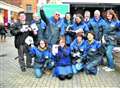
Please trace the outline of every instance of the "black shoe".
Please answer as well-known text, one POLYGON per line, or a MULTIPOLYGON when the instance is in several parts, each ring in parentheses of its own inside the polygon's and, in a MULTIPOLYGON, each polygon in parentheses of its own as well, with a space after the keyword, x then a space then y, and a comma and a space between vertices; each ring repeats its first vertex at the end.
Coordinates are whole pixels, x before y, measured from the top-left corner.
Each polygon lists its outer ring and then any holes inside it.
POLYGON ((26 71, 26 68, 21 68, 21 71, 24 72, 26 71))

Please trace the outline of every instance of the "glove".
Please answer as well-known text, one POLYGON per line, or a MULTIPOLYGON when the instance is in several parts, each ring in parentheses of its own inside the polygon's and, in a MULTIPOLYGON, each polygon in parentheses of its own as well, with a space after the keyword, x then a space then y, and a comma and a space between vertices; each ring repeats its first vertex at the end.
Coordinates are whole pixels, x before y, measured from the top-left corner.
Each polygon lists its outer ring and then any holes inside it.
POLYGON ((76 54, 74 53, 72 53, 72 57, 76 57, 76 54))
POLYGON ((51 64, 53 66, 56 64, 52 61, 51 64))
POLYGON ((20 32, 24 32, 25 31, 22 27, 20 30, 20 32))

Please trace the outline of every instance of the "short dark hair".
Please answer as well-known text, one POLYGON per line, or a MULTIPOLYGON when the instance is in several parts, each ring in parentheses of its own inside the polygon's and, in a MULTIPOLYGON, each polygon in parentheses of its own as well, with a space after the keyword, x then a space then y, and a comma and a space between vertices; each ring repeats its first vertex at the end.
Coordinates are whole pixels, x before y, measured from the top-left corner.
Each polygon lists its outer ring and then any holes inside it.
POLYGON ((20 14, 26 14, 24 13, 26 12, 22 11, 18 13, 18 16, 20 16, 20 14))
POLYGON ((77 15, 76 13, 76 17, 78 17, 82 20, 80 21, 83 21, 83 17, 82 14, 78 13, 77 15))
POLYGON ((90 30, 87 34, 88 36, 89 33, 92 34, 95 39, 95 33, 91 31, 90 30))

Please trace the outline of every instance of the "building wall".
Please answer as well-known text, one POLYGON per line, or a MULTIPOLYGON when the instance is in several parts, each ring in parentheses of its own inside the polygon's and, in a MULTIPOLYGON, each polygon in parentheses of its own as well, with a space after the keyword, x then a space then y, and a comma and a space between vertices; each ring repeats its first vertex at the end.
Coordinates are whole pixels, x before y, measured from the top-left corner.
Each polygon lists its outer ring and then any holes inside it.
POLYGON ((11 18, 17 19, 17 13, 21 11, 25 11, 23 9, 19 7, 21 2, 20 1, 22 0, 1 0, 0 3, 0 17, 1 15, 0 20, 1 22, 6 23, 11 22, 11 18), (3 20, 3 21, 2 22, 2 20, 3 20))
POLYGON ((35 3, 34 4, 35 0, 22 0, 21 3, 20 7, 24 9, 26 13, 27 11, 27 4, 31 5, 32 6, 32 10, 31 13, 35 12, 34 11, 35 3))
POLYGON ((61 0, 48 0, 50 4, 51 3, 60 4, 61 2, 61 0))
POLYGON ((0 0, 1 1, 3 1, 12 5, 19 6, 19 8, 22 0, 0 0))

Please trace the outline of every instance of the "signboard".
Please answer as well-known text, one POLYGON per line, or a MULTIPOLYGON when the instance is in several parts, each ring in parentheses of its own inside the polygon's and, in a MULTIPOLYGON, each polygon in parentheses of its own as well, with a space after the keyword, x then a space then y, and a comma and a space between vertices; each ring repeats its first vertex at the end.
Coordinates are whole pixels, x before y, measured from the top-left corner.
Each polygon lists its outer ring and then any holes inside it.
MULTIPOLYGON (((62 15, 60 16, 64 16, 66 12, 70 12, 70 5, 68 4, 45 4, 43 7, 43 8, 45 12, 46 16, 50 17, 51 15, 52 17, 55 12, 58 12, 62 15)), ((38 4, 38 9, 37 13, 39 16, 40 12, 39 14, 40 10, 40 6, 38 4)))

